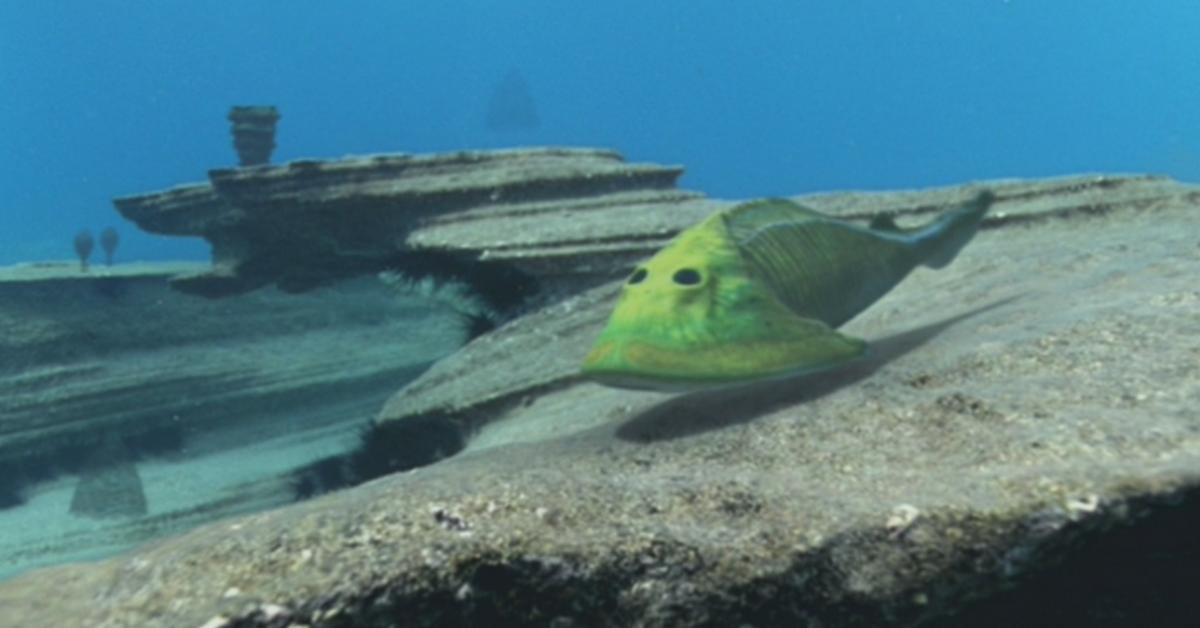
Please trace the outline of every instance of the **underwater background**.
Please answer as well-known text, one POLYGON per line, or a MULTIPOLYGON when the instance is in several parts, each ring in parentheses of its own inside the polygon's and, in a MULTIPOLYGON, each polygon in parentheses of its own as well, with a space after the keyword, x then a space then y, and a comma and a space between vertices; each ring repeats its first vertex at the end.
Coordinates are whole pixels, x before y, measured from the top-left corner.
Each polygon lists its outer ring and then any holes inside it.
MULTIPOLYGON (((361 568, 342 529, 403 519, 421 525, 378 529, 379 564, 475 529, 595 548, 598 559, 644 564, 643 548, 621 546, 632 528, 661 539, 661 520, 692 522, 716 551, 782 559, 858 525, 858 513, 887 528, 882 546, 933 521, 965 494, 985 525, 1006 526, 1026 515, 1028 537, 994 540, 996 582, 963 579, 969 598, 1042 561, 1043 537, 1068 546, 1092 519, 1186 503, 1159 531, 1144 525, 1127 543, 1148 555, 1200 565, 1193 529, 1200 520, 1197 427, 1196 225, 1200 175, 1200 3, 1034 0, 661 2, 484 1, 402 2, 65 1, 0 4, 0 627, 10 625, 27 571, 105 557, 221 519, 256 513, 244 544, 223 555, 198 542, 191 563, 206 579, 165 570, 157 600, 270 599, 264 587, 229 588, 223 571, 321 511, 327 528, 291 549, 304 565, 325 542, 332 569, 296 569, 294 575, 348 582, 361 568), (917 271, 897 297, 848 324, 882 351, 858 370, 765 389, 765 398, 675 397, 594 387, 578 374, 624 275, 678 231, 741 199, 848 190, 889 192, 804 196, 817 211, 889 230, 919 224, 974 197, 998 206, 964 259, 945 271, 917 271), (228 115, 239 104, 278 107, 273 168, 237 168, 228 115), (995 180, 993 194, 967 196, 972 181, 995 180), (452 151, 569 146, 453 156, 452 151), (479 507, 455 509, 456 485, 479 507), (843 451, 867 464, 826 465, 843 451), (396 509, 372 519, 354 504, 396 509), (1039 510, 1066 495, 1065 512, 1039 510)), ((1169 599, 1194 578, 1151 564, 1126 572, 1160 577, 1115 587, 1136 602, 1155 589, 1169 599)), ((928 601, 897 588, 897 607, 916 618, 928 601)), ((705 604, 647 592, 648 604, 704 610, 705 604)), ((595 608, 630 603, 620 585, 594 599, 595 608)), ((104 587, 68 597, 78 604, 125 595, 104 587)), ((1059 581, 1120 570, 1072 564, 1059 581)), ((39 596, 59 586, 44 572, 29 574, 39 596)), ((275 583, 275 564, 254 558, 249 563, 275 583)), ((839 535, 855 553, 871 543, 839 535)))
POLYGON ((557 144, 612 147, 631 159, 687 166, 683 187, 733 199, 831 189, 917 187, 986 178, 1043 176, 1088 171, 1159 172, 1187 180, 1200 179, 1200 61, 1194 38, 1200 30, 1200 4, 1187 0, 1162 0, 1149 4, 1097 0, 1086 3, 982 0, 904 2, 832 1, 495 2, 179 2, 67 1, 0 4, 0 262, 73 257, 69 240, 77 229, 115 225, 122 235, 121 259, 207 259, 207 247, 198 240, 153 238, 124 223, 111 207, 110 198, 204 179, 207 169, 234 164, 225 115, 233 104, 274 104, 282 112, 274 161, 378 152, 421 152, 516 145, 557 144), (535 124, 488 125, 487 109, 498 85, 509 75, 520 76, 538 110, 535 124))

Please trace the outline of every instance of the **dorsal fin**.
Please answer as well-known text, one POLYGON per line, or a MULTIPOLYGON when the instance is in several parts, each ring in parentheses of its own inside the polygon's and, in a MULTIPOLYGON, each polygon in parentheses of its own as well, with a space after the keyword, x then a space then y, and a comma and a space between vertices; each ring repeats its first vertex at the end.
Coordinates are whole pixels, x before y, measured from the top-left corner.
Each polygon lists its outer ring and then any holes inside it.
POLYGON ((735 207, 722 214, 727 232, 754 279, 758 280, 782 303, 800 317, 821 321, 832 327, 840 325, 880 296, 908 272, 917 261, 909 259, 912 249, 906 238, 868 229, 863 226, 820 213, 787 200, 769 199, 735 207))
POLYGON ((761 230, 780 224, 792 224, 814 219, 826 221, 829 217, 787 199, 775 198, 768 198, 744 203, 726 211, 722 214, 730 234, 734 241, 740 244, 758 234, 761 230))

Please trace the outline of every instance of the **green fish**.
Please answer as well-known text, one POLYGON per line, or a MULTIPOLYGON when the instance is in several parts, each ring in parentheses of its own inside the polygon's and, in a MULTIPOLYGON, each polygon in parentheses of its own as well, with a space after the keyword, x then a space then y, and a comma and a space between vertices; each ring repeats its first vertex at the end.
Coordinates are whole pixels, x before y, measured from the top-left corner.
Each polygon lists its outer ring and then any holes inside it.
POLYGON ((973 236, 996 196, 984 190, 962 207, 948 212, 923 227, 901 231, 889 217, 879 217, 866 227, 825 215, 784 199, 769 199, 745 203, 715 214, 683 232, 628 277, 612 314, 582 365, 584 375, 603 384, 622 388, 685 391, 788 376, 827 368, 861 357, 867 343, 834 330, 882 297, 919 264, 938 269, 947 265, 973 236))

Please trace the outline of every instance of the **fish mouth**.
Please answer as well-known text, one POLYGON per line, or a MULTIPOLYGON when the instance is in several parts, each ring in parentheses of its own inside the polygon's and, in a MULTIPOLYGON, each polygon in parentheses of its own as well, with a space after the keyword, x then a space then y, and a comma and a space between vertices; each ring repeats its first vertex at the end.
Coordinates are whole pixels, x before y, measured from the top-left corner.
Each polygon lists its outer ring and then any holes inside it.
POLYGON ((628 390, 673 393, 691 392, 719 387, 730 383, 729 379, 662 369, 651 370, 627 364, 620 364, 585 362, 581 372, 586 379, 609 387, 628 390))
POLYGON ((589 379, 608 387, 627 390, 672 393, 683 393, 709 389, 719 386, 716 384, 707 385, 694 382, 688 382, 618 373, 591 372, 586 374, 589 379))
POLYGON ((754 381, 782 378, 824 370, 861 357, 865 352, 865 342, 838 334, 823 325, 809 325, 796 334, 761 335, 696 343, 686 346, 673 346, 646 337, 600 338, 584 360, 581 371, 584 376, 601 384, 626 389, 677 392, 726 387, 754 381))
POLYGON ((749 368, 753 363, 753 358, 762 354, 751 347, 723 346, 707 350, 680 350, 643 342, 602 342, 596 344, 585 359, 581 371, 590 380, 612 387, 633 390, 668 392, 687 392, 736 385, 749 381, 786 375, 796 371, 795 365, 749 368))
POLYGON ((611 387, 634 390, 648 390, 668 392, 685 391, 703 387, 703 376, 696 382, 696 373, 686 373, 678 366, 684 362, 679 352, 667 348, 639 342, 609 342, 597 342, 584 360, 581 371, 588 379, 611 387), (646 356, 654 356, 646 361, 646 356))

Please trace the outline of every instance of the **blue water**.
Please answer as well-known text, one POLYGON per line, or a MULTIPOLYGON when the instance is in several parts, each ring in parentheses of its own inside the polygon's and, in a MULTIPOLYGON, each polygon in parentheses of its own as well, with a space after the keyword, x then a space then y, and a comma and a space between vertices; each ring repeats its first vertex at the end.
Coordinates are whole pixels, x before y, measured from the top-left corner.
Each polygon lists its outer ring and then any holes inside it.
POLYGON ((275 160, 388 151, 417 152, 527 144, 593 145, 617 148, 630 159, 682 164, 689 168, 683 186, 723 197, 747 197, 828 189, 916 187, 995 177, 1035 177, 1087 171, 1151 171, 1200 180, 1200 1, 1162 0, 1145 4, 1112 0, 773 1, 737 2, 708 0, 576 2, 562 0, 398 2, 160 2, 121 0, 0 2, 0 265, 32 259, 72 257, 71 238, 78 229, 117 225, 123 236, 119 259, 205 258, 203 242, 143 236, 114 212, 110 198, 204 179, 206 169, 234 164, 225 114, 233 104, 274 104, 282 112, 275 160), (513 68, 525 77, 538 109, 540 127, 522 132, 493 133, 483 124, 493 87, 513 68))

